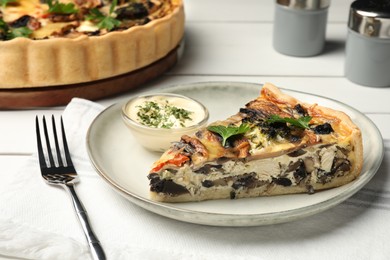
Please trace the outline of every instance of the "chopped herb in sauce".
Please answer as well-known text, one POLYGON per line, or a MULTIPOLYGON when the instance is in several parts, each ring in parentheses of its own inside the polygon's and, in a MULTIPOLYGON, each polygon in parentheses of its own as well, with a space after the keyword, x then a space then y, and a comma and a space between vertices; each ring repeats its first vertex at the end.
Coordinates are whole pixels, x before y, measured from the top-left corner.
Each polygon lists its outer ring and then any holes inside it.
POLYGON ((141 123, 144 125, 157 128, 164 128, 168 129, 179 126, 180 127, 185 127, 186 120, 193 120, 190 116, 193 112, 171 105, 167 100, 164 105, 153 101, 146 101, 142 106, 136 106, 140 109, 138 110, 137 115, 141 123))

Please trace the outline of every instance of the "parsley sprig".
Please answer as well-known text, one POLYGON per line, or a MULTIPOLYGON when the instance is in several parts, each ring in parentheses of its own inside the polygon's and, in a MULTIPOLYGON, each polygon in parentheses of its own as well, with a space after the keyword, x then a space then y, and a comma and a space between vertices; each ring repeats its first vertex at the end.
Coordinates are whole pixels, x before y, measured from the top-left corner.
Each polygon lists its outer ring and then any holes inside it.
POLYGON ((89 13, 86 17, 87 20, 94 21, 100 30, 101 29, 106 29, 110 31, 121 24, 121 22, 113 17, 112 15, 114 12, 115 8, 117 5, 117 0, 113 0, 111 3, 110 7, 109 12, 107 15, 103 14, 99 9, 95 8, 91 9, 89 13))
POLYGON ((9 32, 9 39, 13 39, 19 37, 23 37, 27 38, 33 31, 27 27, 20 27, 16 28, 11 28, 9 32))
POLYGON ((57 0, 46 0, 46 2, 48 5, 49 6, 48 13, 57 14, 66 14, 66 15, 70 14, 74 14, 78 12, 78 10, 73 3, 69 3, 65 4, 66 3, 61 3, 57 0))
POLYGON ((212 132, 219 134, 222 138, 222 146, 225 146, 226 142, 228 139, 229 138, 236 135, 243 134, 250 130, 250 128, 251 128, 249 124, 244 123, 239 126, 232 126, 214 125, 208 126, 207 129, 212 132))
POLYGON ((27 27, 22 27, 14 28, 9 26, 4 20, 0 19, 0 40, 10 40, 19 37, 25 37, 27 38, 33 31, 27 27))
POLYGON ((277 115, 272 115, 268 118, 267 122, 270 123, 288 123, 294 126, 305 129, 309 129, 309 123, 312 118, 311 116, 304 116, 297 119, 294 118, 284 117, 283 118, 277 115))

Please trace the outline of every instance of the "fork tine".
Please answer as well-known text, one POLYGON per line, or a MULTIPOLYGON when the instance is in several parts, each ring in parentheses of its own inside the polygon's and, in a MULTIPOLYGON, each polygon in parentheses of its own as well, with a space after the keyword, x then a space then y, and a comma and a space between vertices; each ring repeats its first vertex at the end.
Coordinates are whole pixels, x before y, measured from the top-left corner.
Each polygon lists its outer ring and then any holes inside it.
POLYGON ((36 129, 37 141, 38 151, 38 155, 40 166, 41 168, 45 168, 47 167, 44 155, 42 144, 40 131, 39 120, 38 116, 36 116, 36 129))
POLYGON ((88 215, 86 210, 79 199, 75 190, 74 184, 79 181, 76 170, 73 165, 68 146, 64 126, 63 119, 61 116, 61 130, 63 145, 63 151, 60 148, 58 137, 60 133, 57 134, 55 118, 53 114, 52 119, 52 123, 55 146, 57 154, 59 167, 54 166, 54 160, 50 145, 50 143, 46 121, 44 115, 42 120, 43 126, 43 131, 45 136, 48 155, 50 162, 50 166, 47 166, 42 142, 40 125, 38 116, 36 116, 36 128, 38 152, 41 170, 41 174, 43 178, 48 184, 59 185, 68 191, 78 218, 81 225, 94 259, 106 259, 104 251, 99 241, 94 233, 89 221, 88 215), (66 166, 62 164, 66 161, 66 166), (65 152, 65 155, 60 155, 65 152))
POLYGON ((52 115, 52 125, 54 137, 55 145, 59 166, 64 166, 60 150, 58 139, 55 121, 54 115, 52 115))
POLYGON ((71 161, 70 153, 68 147, 65 131, 63 121, 62 115, 61 117, 61 128, 63 143, 65 155, 66 160, 67 164, 67 166, 73 166, 72 159, 71 161))
POLYGON ((48 154, 49 158, 50 166, 53 167, 55 166, 54 160, 51 149, 50 141, 48 133, 46 121, 45 116, 43 116, 43 128, 45 136, 47 149, 48 154))

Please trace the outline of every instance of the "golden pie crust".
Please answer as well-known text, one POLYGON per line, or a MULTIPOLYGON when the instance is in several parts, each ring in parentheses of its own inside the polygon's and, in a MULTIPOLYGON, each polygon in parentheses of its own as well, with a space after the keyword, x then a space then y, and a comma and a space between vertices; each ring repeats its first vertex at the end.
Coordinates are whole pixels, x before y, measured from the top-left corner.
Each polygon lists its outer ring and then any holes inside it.
POLYGON ((171 0, 172 6, 172 12, 164 17, 154 20, 142 26, 135 26, 123 31, 115 31, 99 36, 89 37, 85 35, 75 38, 55 38, 43 40, 35 40, 27 38, 17 38, 7 41, 0 41, 0 88, 7 89, 58 86, 94 81, 111 77, 131 72, 149 65, 165 56, 179 45, 184 33, 184 9, 182 0, 171 0))

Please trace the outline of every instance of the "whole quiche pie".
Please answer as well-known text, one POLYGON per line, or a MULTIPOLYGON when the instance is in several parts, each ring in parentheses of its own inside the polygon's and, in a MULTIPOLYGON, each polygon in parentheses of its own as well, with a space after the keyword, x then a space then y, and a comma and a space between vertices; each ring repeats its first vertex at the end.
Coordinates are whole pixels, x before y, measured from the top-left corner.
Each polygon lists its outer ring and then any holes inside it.
POLYGON ((0 0, 0 88, 21 88, 54 86, 88 82, 108 78, 137 70, 151 64, 167 55, 179 45, 184 33, 184 8, 181 0, 0 0))

